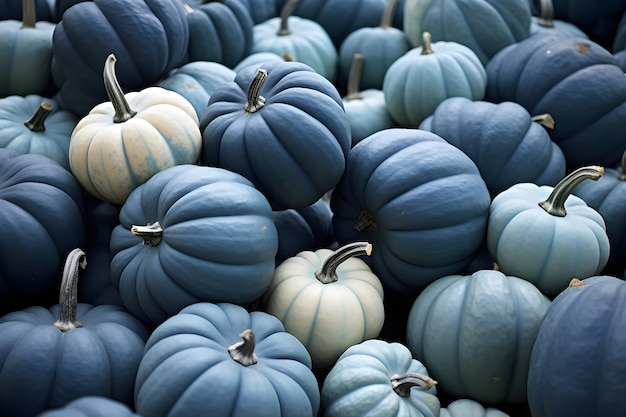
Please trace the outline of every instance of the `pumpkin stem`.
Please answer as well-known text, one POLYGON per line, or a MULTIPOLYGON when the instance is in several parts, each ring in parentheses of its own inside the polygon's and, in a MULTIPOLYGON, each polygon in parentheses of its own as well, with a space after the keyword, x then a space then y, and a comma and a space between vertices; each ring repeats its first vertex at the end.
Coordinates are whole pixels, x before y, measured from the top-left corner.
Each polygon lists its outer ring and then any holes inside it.
POLYGON ((117 79, 115 71, 115 64, 117 60, 114 54, 110 54, 107 58, 105 62, 103 74, 104 84, 107 95, 114 108, 115 112, 113 119, 114 124, 124 122, 135 116, 137 112, 131 109, 129 104, 125 97, 117 79))
POLYGON ((35 0, 22 0, 22 22, 21 29, 28 28, 36 28, 36 13, 35 0))
POLYGON ((537 22, 539 26, 550 28, 552 28, 555 26, 553 21, 554 17, 554 9, 552 0, 540 0, 540 15, 537 22))
POLYGON ((325 260, 320 269, 315 272, 315 277, 324 284, 335 283, 338 279, 336 271, 339 265, 351 257, 366 255, 370 256, 372 249, 372 244, 367 242, 354 242, 344 245, 335 251, 325 260))
POLYGON ((403 397, 409 397, 411 388, 412 388, 417 386, 426 391, 437 385, 438 382, 428 376, 417 373, 407 373, 409 374, 402 375, 394 374, 390 379, 393 390, 399 395, 403 397))
POLYGON ((286 62, 293 62, 294 60, 292 55, 288 52, 283 52, 282 55, 283 60, 286 62))
POLYGON ((52 105, 50 103, 43 101, 40 105, 35 113, 28 121, 24 122, 24 125, 30 130, 34 132, 45 132, 45 123, 46 118, 50 115, 53 109, 52 105))
POLYGON ((290 0, 282 7, 280 15, 280 27, 277 33, 278 36, 283 36, 291 34, 291 32, 288 26, 288 20, 295 10, 299 0, 290 0))
POLYGON ((248 366, 258 363, 258 358, 254 352, 255 346, 255 336, 251 329, 246 329, 239 336, 242 340, 231 345, 227 349, 232 359, 244 366, 248 366))
POLYGON ((162 239, 163 230, 158 221, 152 224, 148 224, 147 226, 139 226, 133 225, 131 228, 131 233, 136 236, 143 238, 143 244, 148 244, 152 246, 158 246, 162 239))
POLYGON ((625 150, 622 156, 621 165, 621 171, 619 177, 618 175, 618 180, 622 181, 626 181, 626 150, 625 150))
POLYGON ((532 122, 535 122, 547 129, 554 129, 555 125, 555 122, 552 116, 548 113, 545 113, 540 115, 534 116, 531 118, 532 122))
POLYGON ((363 54, 359 53, 355 53, 353 56, 353 60, 349 71, 347 85, 347 91, 346 100, 352 100, 356 99, 358 100, 362 99, 360 88, 360 83, 362 71, 364 63, 364 58, 363 54))
POLYGON ((423 42, 422 48, 421 55, 425 55, 435 53, 432 49, 432 42, 431 35, 429 32, 425 31, 422 36, 422 44, 423 42))
POLYGON ((251 113, 255 112, 259 110, 264 106, 265 102, 265 98, 260 95, 260 91, 263 84, 268 75, 266 69, 259 68, 257 71, 248 88, 247 95, 247 101, 244 106, 244 108, 247 112, 251 113))
POLYGON ((379 26, 381 28, 388 28, 392 27, 393 19, 395 12, 398 0, 388 0, 381 22, 379 26))
POLYGON ((187 3, 184 3, 183 6, 184 10, 186 14, 190 14, 194 12, 195 11, 194 8, 187 3))
POLYGON ((604 168, 599 166, 587 166, 576 169, 564 178, 558 183, 556 185, 547 199, 539 203, 539 206, 543 208, 546 212, 552 215, 562 217, 566 216, 565 204, 566 200, 574 188, 585 179, 590 179, 597 181, 604 173, 604 168))
POLYGON ((59 301, 58 319, 53 325, 63 332, 82 327, 81 323, 77 321, 77 292, 78 276, 80 271, 85 269, 87 264, 85 252, 78 247, 70 252, 66 259, 63 271, 59 301))
POLYGON ((373 215, 366 210, 362 210, 360 213, 358 218, 354 227, 357 231, 362 232, 366 231, 373 232, 377 231, 377 224, 375 219, 373 215))

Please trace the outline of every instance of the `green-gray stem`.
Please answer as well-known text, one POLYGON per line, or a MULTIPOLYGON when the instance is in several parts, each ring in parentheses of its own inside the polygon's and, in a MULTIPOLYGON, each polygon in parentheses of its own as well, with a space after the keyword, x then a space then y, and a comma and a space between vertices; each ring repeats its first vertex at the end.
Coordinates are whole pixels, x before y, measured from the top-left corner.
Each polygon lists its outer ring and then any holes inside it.
POLYGON ((73 329, 82 327, 82 325, 77 319, 77 292, 78 276, 80 272, 85 269, 87 263, 85 254, 83 250, 76 248, 70 252, 66 259, 63 271, 59 300, 59 305, 57 321, 53 325, 63 332, 73 329))
POLYGON ((360 83, 362 71, 364 63, 364 56, 360 53, 354 53, 353 60, 348 75, 346 97, 347 100, 362 99, 360 87, 360 83))
POLYGON ((22 0, 22 22, 21 29, 28 28, 36 28, 36 11, 35 0, 22 0))
POLYGON ((152 246, 157 246, 161 242, 162 238, 163 230, 159 222, 158 221, 152 224, 148 224, 147 226, 139 226, 133 225, 131 228, 131 233, 136 236, 143 238, 143 244, 148 244, 152 246))
POLYGON ((390 28, 393 24, 393 20, 398 1, 399 0, 388 0, 381 22, 379 27, 384 28, 390 28))
POLYGON ((30 130, 34 132, 45 132, 45 121, 50 114, 54 110, 51 104, 44 101, 40 105, 35 113, 28 121, 24 122, 24 125, 30 130))
POLYGON ((294 12, 299 0, 288 0, 281 10, 280 17, 280 27, 277 33, 278 36, 282 36, 289 35, 291 32, 288 26, 288 22, 289 18, 294 12))
POLYGON ((370 256, 372 249, 372 244, 367 242, 354 242, 345 245, 333 252, 323 263, 321 268, 315 272, 315 275, 318 280, 324 284, 335 283, 338 279, 336 271, 340 264, 352 257, 366 255, 370 256))
POLYGON ((430 33, 425 31, 422 35, 422 44, 423 42, 422 48, 421 55, 425 55, 435 53, 432 49, 432 42, 431 35, 430 33))
POLYGON ((265 104, 265 98, 260 95, 260 91, 263 84, 268 75, 267 70, 260 68, 257 71, 248 88, 247 95, 247 101, 244 106, 244 108, 247 112, 252 113, 257 111, 261 109, 265 104))
POLYGON ((556 185, 547 199, 539 203, 539 206, 543 208, 546 212, 552 215, 562 217, 566 216, 565 202, 574 188, 584 180, 589 179, 596 181, 604 174, 604 168, 599 166, 587 166, 576 169, 564 178, 558 183, 556 185))
POLYGON ((231 345, 227 349, 232 359, 244 366, 248 366, 258 363, 258 358, 254 352, 255 346, 255 336, 251 329, 246 329, 239 336, 242 340, 231 345))
POLYGON ((554 9, 552 0, 540 0, 540 14, 537 22, 539 26, 550 28, 554 28, 554 9))
POLYGON ((135 116, 137 112, 131 109, 120 86, 115 73, 115 64, 117 60, 114 54, 110 54, 106 59, 103 72, 103 77, 105 89, 108 97, 115 111, 113 119, 113 123, 121 123, 126 121, 135 116))
POLYGON ((414 387, 418 387, 426 391, 437 385, 437 381, 425 375, 417 373, 409 373, 404 375, 393 375, 390 380, 391 380, 392 389, 399 395, 403 397, 407 397, 410 396, 410 390, 414 387))

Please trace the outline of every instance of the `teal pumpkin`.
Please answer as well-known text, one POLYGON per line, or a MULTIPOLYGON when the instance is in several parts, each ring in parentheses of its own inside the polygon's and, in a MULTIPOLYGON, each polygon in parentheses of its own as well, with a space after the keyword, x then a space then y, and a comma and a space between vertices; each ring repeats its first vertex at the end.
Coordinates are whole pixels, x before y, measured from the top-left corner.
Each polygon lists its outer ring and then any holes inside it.
POLYGON ((147 341, 145 352, 138 369, 135 388, 136 411, 142 415, 154 417, 182 417, 206 415, 241 417, 316 417, 319 408, 320 396, 317 381, 311 369, 311 359, 306 349, 294 336, 286 332, 280 321, 273 316, 260 311, 249 312, 242 307, 226 303, 198 303, 185 308, 157 327, 147 341))
POLYGON ((270 284, 274 272, 278 238, 271 208, 265 197, 240 175, 220 168, 192 165, 179 165, 162 171, 132 192, 122 207, 119 218, 120 222, 112 232, 110 244, 111 254, 111 278, 118 289, 125 307, 142 320, 158 324, 188 305, 199 301, 226 302, 248 305, 261 296, 270 284))
POLYGON ((604 219, 596 210, 588 206, 581 198, 570 194, 572 190, 585 179, 597 180, 604 172, 603 167, 589 166, 579 168, 566 176, 554 187, 525 183, 513 185, 494 198, 490 208, 489 221, 487 227, 487 243, 489 252, 504 273, 525 279, 533 283, 545 294, 552 297, 564 290, 573 277, 585 278, 599 273, 608 262, 610 247, 604 219))
POLYGON ((70 169, 69 160, 69 143, 72 132, 79 120, 73 113, 61 109, 55 100, 32 94, 25 96, 14 95, 0 99, 0 147, 10 149, 22 154, 40 154, 51 158, 68 170, 70 169))
POLYGON ((420 358, 431 374, 439 383, 440 389, 454 398, 467 398, 491 404, 499 403, 522 404, 526 399, 526 388, 531 350, 542 320, 550 304, 550 300, 528 281, 493 270, 482 270, 469 275, 453 275, 440 278, 424 289, 415 300, 409 313, 406 332, 407 344, 414 357, 420 358))
POLYGON ((467 416, 476 417, 509 417, 509 415, 495 408, 491 407, 485 408, 479 402, 469 399, 458 399, 453 401, 440 411, 439 417, 469 417, 467 416))
POLYGON ((426 118, 430 116, 441 102, 450 97, 465 97, 472 100, 483 100, 487 81, 485 68, 476 55, 471 49, 459 43, 442 41, 430 44, 430 35, 426 32, 424 36, 424 46, 413 48, 392 63, 385 74, 382 87, 389 112, 398 125, 403 127, 416 128, 426 118))
POLYGON ((436 382, 428 376, 428 371, 420 361, 413 358, 409 349, 403 344, 396 342, 388 342, 378 339, 370 339, 350 347, 342 354, 325 378, 321 389, 323 417, 340 417, 350 415, 358 416, 385 417, 392 415, 399 417, 439 417, 440 403, 436 395, 436 382))
POLYGON ((72 401, 61 407, 49 410, 37 415, 37 417, 128 417, 143 417, 131 411, 133 410, 127 405, 118 401, 102 396, 84 396, 72 401))

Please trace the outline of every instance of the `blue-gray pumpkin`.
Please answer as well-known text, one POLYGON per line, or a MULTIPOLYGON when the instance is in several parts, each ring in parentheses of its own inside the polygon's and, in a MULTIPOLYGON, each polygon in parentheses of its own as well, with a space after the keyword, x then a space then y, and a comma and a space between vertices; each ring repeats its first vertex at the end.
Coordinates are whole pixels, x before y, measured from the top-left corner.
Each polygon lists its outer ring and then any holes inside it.
POLYGON ((143 417, 138 414, 134 413, 130 407, 125 404, 107 397, 99 396, 84 396, 70 402, 62 407, 48 410, 36 416, 39 417, 130 417, 143 417))

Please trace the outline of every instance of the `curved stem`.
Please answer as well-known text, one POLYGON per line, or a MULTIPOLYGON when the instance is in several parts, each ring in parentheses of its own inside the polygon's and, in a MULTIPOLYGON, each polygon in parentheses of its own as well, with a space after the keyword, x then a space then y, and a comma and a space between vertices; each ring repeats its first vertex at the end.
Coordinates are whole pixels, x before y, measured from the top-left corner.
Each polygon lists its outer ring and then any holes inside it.
POLYGON ((148 224, 147 226, 139 226, 133 225, 130 230, 133 235, 143 238, 143 244, 148 244, 152 246, 157 246, 161 242, 162 238, 163 230, 158 221, 152 224, 148 224))
POLYGON ((379 27, 384 28, 390 28, 393 24, 393 20, 398 1, 399 0, 388 0, 381 22, 379 27))
POLYGON ((277 33, 278 36, 283 36, 288 35, 292 32, 289 30, 288 23, 289 17, 292 15, 299 1, 300 0, 288 0, 281 10, 280 17, 280 27, 277 33))
POLYGON ((626 181, 626 150, 625 150, 622 156, 621 165, 621 169, 619 177, 618 175, 618 180, 622 181, 626 181))
POLYGON ((394 375, 390 378, 391 382, 392 388, 397 394, 403 397, 407 397, 410 396, 410 390, 414 387, 418 387, 426 391, 437 385, 437 381, 425 375, 417 373, 410 373, 403 375, 394 375))
POLYGON ((59 300, 59 307, 57 320, 53 325, 63 332, 73 329, 82 327, 81 323, 77 321, 77 288, 79 272, 85 269, 87 263, 85 253, 82 249, 76 248, 70 252, 66 259, 63 271, 59 300))
POLYGON ((540 115, 534 116, 530 119, 534 122, 538 123, 542 126, 547 129, 554 129, 555 125, 555 122, 552 116, 548 113, 545 113, 540 115))
POLYGON ((265 98, 260 95, 260 91, 263 84, 268 75, 266 69, 259 68, 257 71, 248 88, 247 95, 247 101, 244 106, 244 108, 247 112, 251 113, 255 112, 259 110, 264 106, 265 102, 265 98))
POLYGON ((36 11, 35 0, 22 0, 22 22, 21 29, 28 28, 36 28, 36 11))
POLYGON ((333 252, 324 262, 319 270, 315 272, 315 275, 318 280, 324 284, 335 283, 338 279, 336 270, 341 263, 352 257, 364 255, 370 255, 372 250, 372 244, 367 242, 354 242, 345 245, 333 252))
POLYGON ((28 121, 24 122, 24 125, 30 130, 34 132, 45 132, 45 121, 50 114, 54 110, 51 104, 44 101, 40 105, 35 113, 28 121))
POLYGON ((360 213, 354 226, 355 230, 362 232, 366 231, 373 232, 377 231, 377 224, 375 219, 373 215, 366 210, 362 210, 360 213))
POLYGON ((117 79, 115 72, 115 64, 117 60, 114 54, 110 54, 105 61, 103 76, 105 89, 110 102, 112 103, 115 113, 113 119, 114 123, 120 123, 128 120, 135 116, 137 112, 131 109, 129 104, 125 97, 117 79))
POLYGON ((227 349, 232 359, 244 366, 248 366, 258 363, 258 358, 254 352, 255 346, 255 336, 251 329, 246 329, 239 336, 242 340, 231 345, 227 349))
POLYGON ((351 64, 348 76, 347 84, 346 99, 349 100, 358 99, 362 99, 360 87, 360 83, 362 71, 364 63, 364 56, 359 53, 355 53, 353 56, 352 64, 351 64))
POLYGON ((595 181, 599 179, 604 173, 604 168, 599 166, 587 166, 576 169, 564 178, 558 183, 556 185, 547 199, 539 203, 539 206, 543 208, 546 212, 552 215, 562 217, 566 216, 565 203, 568 197, 574 188, 585 179, 591 179, 595 181))
POLYGON ((540 15, 537 22, 539 26, 550 28, 554 28, 554 8, 552 0, 540 0, 540 15))
POLYGON ((422 36, 422 42, 423 42, 421 55, 425 55, 435 53, 432 49, 432 42, 431 35, 430 33, 425 31, 422 36))

